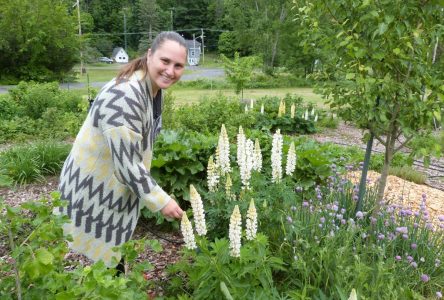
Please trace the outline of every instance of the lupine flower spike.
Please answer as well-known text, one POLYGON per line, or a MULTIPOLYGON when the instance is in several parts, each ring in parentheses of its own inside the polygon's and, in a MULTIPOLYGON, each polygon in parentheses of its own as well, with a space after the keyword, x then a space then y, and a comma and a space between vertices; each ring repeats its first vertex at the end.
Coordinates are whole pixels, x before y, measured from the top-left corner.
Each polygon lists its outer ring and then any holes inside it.
POLYGON ((307 120, 309 119, 308 113, 308 109, 307 108, 304 115, 304 119, 307 120))
POLYGON ((263 114, 264 114, 264 104, 262 104, 261 107, 260 113, 263 114))
POLYGON ((217 169, 215 164, 213 160, 213 156, 210 156, 208 163, 207 170, 207 179, 208 189, 212 192, 214 192, 216 189, 217 185, 219 181, 219 177, 217 169))
POLYGON ((290 145, 287 156, 286 173, 286 175, 291 176, 292 176, 296 166, 296 156, 294 143, 293 141, 290 145))
POLYGON ((246 225, 246 236, 247 240, 252 240, 256 238, 257 228, 257 214, 253 199, 251 199, 249 207, 247 214, 246 225))
POLYGON ((237 161, 238 165, 242 164, 243 159, 244 160, 242 156, 245 152, 244 147, 245 149, 245 141, 246 139, 243 130, 242 126, 239 127, 239 132, 237 136, 237 161))
POLYGON ((311 116, 314 116, 315 112, 314 106, 311 111, 311 116))
POLYGON ((230 160, 229 155, 230 157, 230 148, 228 136, 226 129, 224 124, 222 124, 218 142, 217 151, 218 155, 216 157, 216 165, 220 168, 222 175, 231 172, 230 160))
POLYGON ((245 111, 247 114, 248 110, 248 105, 245 105, 245 111))
POLYGON ((314 120, 314 122, 317 122, 318 118, 318 114, 316 114, 314 120))
POLYGON ((243 186, 241 187, 244 189, 249 189, 249 181, 251 177, 251 173, 253 166, 254 152, 254 148, 253 143, 250 139, 246 139, 245 143, 244 152, 245 153, 241 153, 240 166, 240 175, 242 182, 243 186))
POLYGON ((181 223, 181 230, 185 244, 185 248, 192 250, 197 248, 195 241, 195 239, 192 226, 185 212, 182 216, 181 223))
POLYGON ((254 104, 254 100, 252 99, 250 99, 250 109, 253 110, 254 104))
POLYGON ((196 228, 196 231, 198 235, 202 236, 206 235, 207 231, 206 227, 204 211, 202 202, 201 197, 193 185, 190 185, 190 200, 193 212, 194 220, 196 228))
POLYGON ((232 182, 230 174, 227 174, 226 179, 225 189, 227 198, 230 200, 235 200, 235 197, 234 193, 231 192, 232 182))
POLYGON ((282 178, 282 151, 283 139, 281 133, 280 135, 280 130, 279 128, 273 136, 272 149, 271 159, 272 169, 272 182, 277 183, 275 182, 280 182, 282 178))
POLYGON ((293 119, 295 116, 295 106, 294 102, 291 106, 291 118, 293 119))
POLYGON ((241 237, 241 233, 242 229, 241 224, 241 216, 238 205, 237 204, 234 208, 234 209, 230 218, 229 233, 230 246, 229 244, 230 252, 230 256, 235 257, 240 257, 241 237))
POLYGON ((254 154, 253 162, 253 166, 252 169, 256 171, 260 172, 262 168, 262 156, 259 141, 256 137, 255 141, 254 154))

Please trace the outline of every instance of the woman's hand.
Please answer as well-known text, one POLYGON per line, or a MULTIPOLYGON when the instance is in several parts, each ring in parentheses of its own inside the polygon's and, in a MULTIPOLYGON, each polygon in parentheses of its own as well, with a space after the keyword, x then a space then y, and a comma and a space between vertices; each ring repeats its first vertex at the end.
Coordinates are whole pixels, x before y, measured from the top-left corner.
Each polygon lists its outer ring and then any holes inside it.
POLYGON ((168 203, 161 211, 162 214, 167 218, 173 218, 180 219, 182 218, 183 210, 182 210, 174 199, 171 199, 168 203))

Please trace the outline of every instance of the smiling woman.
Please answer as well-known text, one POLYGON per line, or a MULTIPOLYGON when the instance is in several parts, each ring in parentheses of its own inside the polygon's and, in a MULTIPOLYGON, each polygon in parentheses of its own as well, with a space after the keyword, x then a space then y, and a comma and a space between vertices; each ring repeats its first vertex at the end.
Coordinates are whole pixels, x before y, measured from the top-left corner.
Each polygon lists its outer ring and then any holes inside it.
POLYGON ((186 51, 185 42, 181 36, 174 32, 162 32, 155 39, 151 47, 145 55, 127 64, 119 73, 117 77, 105 85, 94 100, 87 117, 75 141, 71 152, 62 169, 59 187, 62 199, 68 201, 68 207, 57 209, 56 214, 65 214, 73 221, 64 227, 64 233, 72 236, 73 240, 69 245, 72 249, 85 255, 94 261, 103 260, 107 266, 113 266, 113 256, 119 261, 121 257, 114 247, 122 244, 130 239, 137 223, 141 208, 146 207, 154 212, 160 211, 166 218, 181 218, 183 212, 174 199, 170 196, 155 182, 150 173, 150 168, 154 141, 161 128, 162 122, 162 111, 163 91, 179 80, 184 70, 186 59, 186 51))

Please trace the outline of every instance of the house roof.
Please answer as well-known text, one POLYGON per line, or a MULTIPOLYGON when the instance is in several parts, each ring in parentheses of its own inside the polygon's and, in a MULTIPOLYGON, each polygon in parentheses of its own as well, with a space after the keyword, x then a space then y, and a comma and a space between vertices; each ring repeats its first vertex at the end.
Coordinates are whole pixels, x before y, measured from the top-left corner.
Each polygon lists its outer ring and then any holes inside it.
POLYGON ((115 57, 118 53, 118 52, 122 50, 125 54, 126 54, 125 50, 121 47, 117 47, 113 49, 112 56, 110 57, 115 57))
POLYGON ((192 48, 196 47, 197 48, 201 47, 201 43, 197 41, 189 40, 185 40, 187 47, 188 48, 192 48))

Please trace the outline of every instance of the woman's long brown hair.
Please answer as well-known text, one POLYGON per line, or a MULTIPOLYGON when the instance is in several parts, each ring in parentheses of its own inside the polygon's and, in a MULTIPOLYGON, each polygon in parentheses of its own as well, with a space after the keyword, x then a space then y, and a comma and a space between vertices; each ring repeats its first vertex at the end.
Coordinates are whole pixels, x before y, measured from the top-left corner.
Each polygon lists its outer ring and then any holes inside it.
MULTIPOLYGON (((131 61, 122 68, 119 72, 117 76, 117 81, 121 80, 125 78, 129 78, 133 73, 139 70, 142 70, 145 77, 148 73, 148 68, 147 59, 148 51, 144 55, 131 61)), ((154 40, 150 48, 152 55, 165 41, 169 40, 177 42, 180 45, 187 49, 185 39, 177 33, 172 31, 165 31, 158 34, 154 40)))

